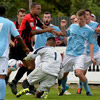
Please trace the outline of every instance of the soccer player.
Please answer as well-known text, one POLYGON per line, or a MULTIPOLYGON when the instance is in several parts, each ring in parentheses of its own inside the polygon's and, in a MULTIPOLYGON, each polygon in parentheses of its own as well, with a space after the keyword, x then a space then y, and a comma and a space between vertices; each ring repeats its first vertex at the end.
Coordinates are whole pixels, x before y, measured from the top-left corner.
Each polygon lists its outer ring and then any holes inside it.
MULTIPOLYGON (((77 12, 78 24, 72 24, 69 28, 67 32, 67 36, 69 36, 68 42, 66 50, 66 54, 63 61, 64 71, 64 76, 62 80, 66 78, 65 77, 69 74, 68 73, 73 70, 75 71, 75 75, 78 76, 83 83, 84 89, 85 87, 86 94, 87 96, 91 96, 92 94, 89 87, 87 79, 84 74, 83 71, 84 71, 84 67, 86 54, 86 44, 87 40, 89 43, 90 51, 91 59, 94 65, 96 64, 96 62, 93 57, 93 32, 91 28, 87 25, 86 24, 86 14, 84 10, 80 10, 77 12)), ((62 25, 62 30, 65 31, 66 31, 64 26, 66 25, 66 21, 64 20, 62 20, 61 27, 62 25)), ((62 91, 60 95, 63 95, 62 91)), ((58 84, 61 85, 61 83, 58 84)))
MULTIPOLYGON (((32 44, 31 45, 31 40, 32 36, 36 34, 40 34, 45 32, 49 32, 56 33, 52 27, 47 27, 46 25, 42 24, 42 23, 38 17, 40 15, 41 11, 41 5, 37 3, 32 3, 30 11, 30 13, 25 16, 22 21, 21 25, 19 29, 20 34, 24 41, 26 45, 30 50, 31 51, 33 51, 32 44), (36 29, 36 26, 38 26, 42 28, 44 29, 40 30, 36 29)), ((19 56, 18 58, 20 61, 21 59, 23 63, 26 68, 28 68, 29 72, 28 70, 28 75, 34 68, 34 61, 31 62, 31 66, 30 67, 27 63, 27 61, 23 61, 23 59, 26 55, 20 47, 20 45, 21 44, 17 43, 17 49, 18 51, 16 52, 19 52, 19 56)), ((17 93, 17 89, 16 85, 21 77, 24 75, 22 74, 26 72, 26 69, 25 72, 23 70, 19 70, 21 71, 18 71, 15 77, 12 81, 10 86, 11 86, 12 93, 16 94, 17 93)), ((25 87, 25 84, 24 85, 25 87)))
MULTIPOLYGON (((17 52, 16 48, 18 48, 14 46, 16 46, 16 42, 14 37, 11 35, 10 47, 9 54, 9 59, 14 59, 18 60, 17 55, 19 54, 16 54, 16 50, 17 52)), ((18 31, 21 24, 22 20, 25 16, 26 15, 25 10, 26 9, 20 8, 19 10, 18 8, 17 15, 18 20, 14 22, 14 23, 16 27, 18 31)), ((11 73, 11 72, 8 68, 8 72, 7 75, 5 79, 6 81, 6 85, 8 82, 9 76, 11 73)), ((25 69, 26 71, 26 68, 24 68, 22 66, 21 70, 23 68, 23 70, 25 69)), ((9 85, 10 85, 10 84, 9 83, 9 85)))
MULTIPOLYGON (((51 37, 55 37, 55 35, 49 32, 45 32, 45 33, 37 35, 36 34, 36 39, 35 43, 34 48, 37 49, 43 46, 47 46, 46 45, 47 38, 51 37)), ((53 29, 54 28, 57 32, 60 32, 61 31, 59 27, 54 25, 51 23, 52 19, 52 15, 49 11, 45 11, 47 12, 44 12, 43 17, 43 22, 46 26, 50 27, 51 25, 53 29)), ((41 30, 41 28, 38 27, 36 28, 41 30)), ((58 37, 61 38, 63 40, 65 39, 62 37, 58 37)))
POLYGON ((0 6, 0 100, 4 100, 5 96, 6 87, 5 78, 6 73, 7 75, 8 67, 8 52, 10 40, 10 36, 13 35, 17 40, 23 48, 24 51, 28 53, 29 51, 29 49, 25 46, 24 42, 20 36, 15 26, 12 21, 9 20, 5 18, 6 9, 2 6, 0 6))
MULTIPOLYGON (((97 42, 97 38, 98 34, 96 33, 100 33, 100 27, 98 27, 99 23, 92 21, 91 20, 91 11, 87 9, 86 11, 85 9, 86 15, 86 22, 94 31, 93 35, 94 39, 93 38, 94 48, 94 59, 96 59, 97 63, 97 65, 100 65, 100 53, 99 46, 97 42)), ((86 65, 85 63, 85 68, 84 71, 85 69, 84 74, 86 74, 86 72, 89 66, 91 66, 92 62, 91 63, 90 55, 89 46, 86 48, 88 48, 87 51, 86 63, 85 61, 86 65)), ((82 84, 83 84, 80 80, 79 82, 79 86, 77 92, 77 94, 81 94, 82 88, 82 84)), ((95 67, 95 66, 94 65, 94 67, 95 67)))
MULTIPOLYGON (((36 35, 36 39, 34 47, 34 49, 37 49, 43 46, 47 46, 46 45, 47 38, 51 37, 55 37, 55 36, 55 35, 49 32, 46 32, 42 34, 36 35)), ((59 29, 60 28, 56 26, 52 24, 51 25, 52 15, 49 11, 45 11, 47 12, 44 12, 43 17, 43 23, 47 26, 52 26, 52 28, 53 28, 58 32, 62 31, 59 29)), ((35 63, 36 64, 35 67, 37 67, 39 65, 40 61, 40 56, 38 56, 37 58, 36 56, 35 63)), ((68 91, 66 91, 69 87, 70 86, 66 85, 65 88, 66 86, 65 92, 67 95, 70 94, 68 91)), ((56 37, 60 39, 60 40, 67 41, 67 39, 63 37, 58 37, 56 36, 56 37)), ((41 30, 39 27, 36 29, 40 29, 41 30)), ((65 85, 61 85, 63 86, 65 85)))
MULTIPOLYGON (((27 56, 25 59, 27 60, 31 60, 35 58, 36 56, 40 55, 41 57, 41 62, 37 68, 30 73, 28 77, 28 81, 29 85, 32 85, 36 83, 40 82, 40 84, 36 91, 35 95, 35 99, 36 98, 46 99, 48 95, 48 93, 50 90, 51 86, 53 86, 56 82, 57 77, 59 76, 61 63, 62 63, 62 58, 60 53, 56 51, 54 47, 55 47, 55 38, 53 37, 49 37, 47 40, 46 46, 48 47, 42 47, 37 49, 33 52, 32 52, 28 55, 27 56)), ((32 92, 31 91, 30 87, 26 89, 24 89, 20 91, 16 94, 16 97, 19 97, 24 94, 28 92, 32 92)))

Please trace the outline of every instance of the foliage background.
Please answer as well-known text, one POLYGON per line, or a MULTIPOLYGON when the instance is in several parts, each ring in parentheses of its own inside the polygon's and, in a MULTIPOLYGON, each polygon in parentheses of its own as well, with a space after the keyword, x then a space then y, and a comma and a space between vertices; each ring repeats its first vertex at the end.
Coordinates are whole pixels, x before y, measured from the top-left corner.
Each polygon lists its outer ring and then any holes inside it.
MULTIPOLYGON (((98 15, 100 15, 100 0, 33 0, 33 2, 37 2, 41 4, 42 8, 41 16, 39 17, 42 17, 43 12, 48 10, 49 11, 52 13, 53 17, 58 17, 67 16, 71 16, 71 15, 76 13, 78 11, 76 10, 83 9, 90 9, 94 15, 95 13, 96 17, 98 15)), ((2 5, 6 7, 7 11, 7 17, 10 18, 16 18, 17 11, 19 8, 23 8, 26 9, 27 14, 29 11, 29 0, 0 0, 0 5, 2 5)))

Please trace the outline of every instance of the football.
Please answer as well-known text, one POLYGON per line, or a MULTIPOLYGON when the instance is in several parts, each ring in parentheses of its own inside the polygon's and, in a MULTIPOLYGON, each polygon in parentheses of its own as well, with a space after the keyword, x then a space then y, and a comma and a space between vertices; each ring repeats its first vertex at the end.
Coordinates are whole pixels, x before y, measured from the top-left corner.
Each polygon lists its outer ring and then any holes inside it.
POLYGON ((17 62, 18 61, 14 59, 10 59, 8 62, 8 68, 10 71, 14 71, 18 69, 17 62))

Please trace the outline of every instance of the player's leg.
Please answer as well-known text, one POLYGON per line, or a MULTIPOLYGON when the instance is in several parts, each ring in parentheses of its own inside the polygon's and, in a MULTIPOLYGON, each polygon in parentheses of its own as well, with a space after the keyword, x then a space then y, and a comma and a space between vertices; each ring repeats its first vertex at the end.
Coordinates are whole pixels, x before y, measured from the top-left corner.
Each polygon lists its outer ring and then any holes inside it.
MULTIPOLYGON (((63 78, 60 80, 58 80, 58 95, 61 96, 62 96, 67 89, 66 84, 66 78, 69 72, 65 72, 63 78)), ((69 87, 68 86, 68 88, 69 88, 69 87)))
POLYGON ((21 79, 24 74, 28 69, 23 66, 18 70, 18 71, 15 77, 12 81, 13 82, 9 83, 9 85, 12 91, 12 93, 16 95, 17 91, 17 84, 20 79, 21 79))
POLYGON ((5 78, 6 84, 8 83, 9 77, 11 73, 11 72, 8 68, 8 72, 5 78))
POLYGON ((37 83, 42 80, 43 75, 40 75, 43 73, 40 71, 43 71, 39 68, 41 67, 39 67, 35 68, 28 76, 28 79, 25 81, 24 81, 26 85, 27 83, 28 87, 29 88, 26 88, 20 91, 16 94, 16 97, 19 97, 27 93, 28 92, 29 94, 29 92, 33 94, 34 94, 35 88, 34 89, 32 85, 34 85, 34 83, 37 83))
MULTIPOLYGON (((18 68, 20 69, 18 70, 16 75, 12 81, 13 82, 9 83, 9 85, 11 89, 12 93, 16 95, 17 91, 17 84, 20 79, 21 79, 24 74, 28 69, 24 66, 20 67, 22 68, 18 68)), ((23 58, 26 57, 26 54, 23 49, 20 45, 21 44, 16 43, 15 45, 15 49, 14 53, 16 53, 14 55, 14 59, 23 61, 23 58)))
POLYGON ((63 60, 64 74, 63 80, 58 80, 58 94, 59 96, 64 95, 62 94, 66 91, 66 85, 65 87, 66 83, 66 78, 69 72, 69 71, 73 71, 73 66, 74 58, 72 56, 66 55, 65 55, 63 60), (62 83, 63 87, 61 85, 62 83), (64 86, 65 88, 63 88, 64 86), (69 65, 70 65, 70 66, 69 67, 69 65))
POLYGON ((39 86, 37 89, 37 91, 35 95, 36 98, 46 99, 48 96, 48 92, 49 94, 50 89, 56 82, 56 76, 50 75, 51 74, 47 74, 43 73, 45 74, 44 77, 39 86), (40 93, 41 95, 42 96, 39 95, 40 93), (37 92, 38 92, 38 93, 37 94, 37 92), (42 95, 42 93, 43 93, 43 94, 42 95))
POLYGON ((0 100, 4 100, 5 96, 6 89, 5 76, 6 75, 0 75, 0 100))
POLYGON ((79 83, 78 88, 76 93, 79 94, 81 94, 83 84, 79 78, 79 83))
POLYGON ((6 89, 5 76, 7 74, 8 66, 8 59, 6 58, 2 58, 1 56, 0 61, 0 100, 4 100, 5 96, 6 89))
POLYGON ((78 76, 83 83, 84 88, 86 92, 87 96, 92 96, 92 94, 89 87, 87 79, 84 74, 84 71, 83 70, 85 69, 84 65, 85 67, 84 63, 85 65, 85 58, 86 56, 85 55, 81 55, 81 56, 76 57, 75 64, 74 68, 76 76, 78 76))
MULTIPOLYGON (((83 84, 79 78, 79 84, 78 89, 76 93, 79 94, 81 94, 82 89, 83 85, 83 84)), ((86 70, 82 72, 84 73, 84 76, 86 74, 87 70, 86 70)))

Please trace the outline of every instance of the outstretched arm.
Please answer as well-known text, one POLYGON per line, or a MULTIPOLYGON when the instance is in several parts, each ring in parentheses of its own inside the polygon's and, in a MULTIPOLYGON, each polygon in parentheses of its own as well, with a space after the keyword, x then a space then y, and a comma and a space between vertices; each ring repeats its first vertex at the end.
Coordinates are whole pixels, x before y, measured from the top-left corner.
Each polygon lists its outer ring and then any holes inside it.
POLYGON ((60 23, 61 25, 61 30, 64 36, 66 36, 66 30, 65 26, 67 25, 67 21, 64 19, 60 21, 62 22, 60 23))

